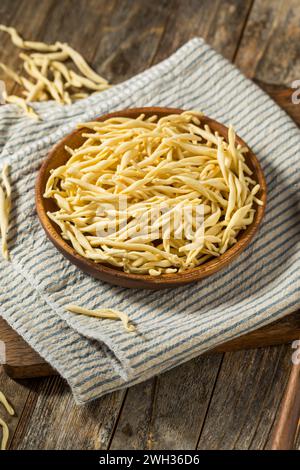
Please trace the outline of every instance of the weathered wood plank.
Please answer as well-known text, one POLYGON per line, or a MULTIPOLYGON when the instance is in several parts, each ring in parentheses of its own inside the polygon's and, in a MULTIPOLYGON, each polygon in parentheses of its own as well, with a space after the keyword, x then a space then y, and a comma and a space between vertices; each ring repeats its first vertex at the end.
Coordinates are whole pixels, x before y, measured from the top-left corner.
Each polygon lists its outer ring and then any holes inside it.
POLYGON ((97 70, 113 83, 121 82, 141 72, 151 64, 157 50, 160 46, 165 27, 169 14, 173 7, 173 0, 154 0, 148 1, 118 0, 115 5, 110 21, 105 24, 101 32, 101 39, 99 40, 97 50, 93 61, 97 70))
POLYGON ((111 445, 110 449, 195 449, 198 440, 199 432, 204 421, 207 407, 211 397, 218 372, 222 359, 223 354, 209 354, 195 359, 158 377, 133 387, 129 389, 111 445))
POLYGON ((290 86, 293 80, 299 79, 300 75, 300 56, 299 52, 300 34, 300 2, 297 0, 290 0, 286 1, 278 0, 269 1, 261 0, 255 0, 237 55, 236 62, 237 66, 248 76, 252 78, 254 77, 263 82, 290 86))
POLYGON ((169 8, 169 13, 168 20, 163 38, 154 60, 155 63, 165 58, 190 39, 196 36, 202 37, 219 52, 223 54, 227 59, 232 60, 235 55, 245 22, 252 4, 252 0, 203 0, 200 2, 197 0, 172 0, 168 2, 169 8))
POLYGON ((152 440, 149 432, 149 428, 151 421, 152 409, 156 394, 157 378, 153 378, 136 386, 129 388, 123 406, 123 411, 121 412, 120 419, 117 424, 115 433, 112 437, 112 441, 110 447, 111 450, 122 449, 146 449, 151 447, 152 440))
POLYGON ((11 0, 2 0, 0 4, 0 12, 1 24, 8 24, 11 20, 15 14, 15 12, 19 5, 19 1, 11 0))
POLYGON ((198 444, 198 449, 263 449, 268 441, 280 400, 288 378, 291 362, 291 349, 288 345, 226 354, 222 366, 210 405, 205 423, 198 444))
POLYGON ((106 449, 109 443, 111 434, 114 428, 124 396, 125 391, 117 392, 108 395, 104 398, 83 406, 76 406, 66 383, 60 377, 55 377, 46 380, 36 379, 32 388, 24 411, 21 417, 10 447, 12 449, 106 449))

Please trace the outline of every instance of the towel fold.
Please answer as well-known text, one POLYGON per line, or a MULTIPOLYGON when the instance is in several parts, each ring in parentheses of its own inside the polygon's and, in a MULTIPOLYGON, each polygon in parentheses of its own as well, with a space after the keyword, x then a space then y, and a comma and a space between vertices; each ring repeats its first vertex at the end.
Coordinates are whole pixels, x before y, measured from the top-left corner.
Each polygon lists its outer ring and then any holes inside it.
POLYGON ((194 38, 168 59, 122 84, 69 106, 62 107, 52 102, 34 105, 44 120, 36 122, 22 115, 14 105, 0 106, 0 167, 5 160, 9 163, 13 194, 9 239, 10 262, 0 261, 0 313, 16 331, 54 367, 69 383, 77 403, 85 403, 111 391, 137 383, 186 361, 228 340, 278 319, 300 308, 299 269, 300 265, 299 170, 300 133, 295 124, 269 97, 199 38, 194 38), (226 125, 231 124, 257 155, 265 174, 268 187, 267 211, 261 228, 248 248, 225 269, 202 281, 183 287, 156 292, 116 287, 91 278, 67 261, 46 238, 37 218, 34 197, 34 187, 37 171, 50 148, 78 124, 114 110, 153 105, 199 110, 226 125), (64 306, 71 303, 91 308, 112 308, 125 311, 137 328, 137 333, 127 333, 118 322, 74 315, 65 311, 64 306))

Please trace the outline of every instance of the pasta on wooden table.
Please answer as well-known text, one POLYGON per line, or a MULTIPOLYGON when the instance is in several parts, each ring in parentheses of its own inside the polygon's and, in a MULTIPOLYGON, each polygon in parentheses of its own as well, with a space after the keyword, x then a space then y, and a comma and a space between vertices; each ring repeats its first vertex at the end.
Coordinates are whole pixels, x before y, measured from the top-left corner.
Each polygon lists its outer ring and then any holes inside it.
POLYGON ((40 117, 35 111, 29 103, 36 101, 42 101, 53 100, 60 104, 70 104, 79 99, 86 98, 89 94, 103 91, 109 87, 108 82, 94 71, 90 67, 81 55, 66 43, 57 42, 54 44, 48 44, 41 42, 24 40, 13 27, 9 27, 0 24, 0 30, 9 34, 14 45, 20 49, 28 51, 28 53, 23 52, 18 55, 23 62, 24 75, 17 73, 4 64, 0 62, 0 70, 22 88, 22 96, 10 95, 4 94, 5 102, 11 104, 15 104, 21 108, 29 117, 36 119, 40 119, 40 117), (72 65, 76 67, 82 75, 71 69, 72 65))
POLYGON ((194 111, 186 111, 181 114, 169 115, 158 120, 156 116, 132 118, 114 117, 102 122, 91 122, 80 125, 85 142, 78 148, 72 149, 66 147, 70 157, 66 164, 53 170, 47 182, 44 197, 54 199, 59 210, 48 213, 49 218, 57 224, 64 239, 69 241, 80 255, 97 263, 109 264, 130 273, 157 275, 179 272, 201 265, 211 258, 219 256, 236 243, 238 234, 253 222, 255 205, 263 203, 255 196, 260 189, 244 159, 248 149, 236 144, 234 130, 230 126, 227 141, 201 122, 201 113, 194 111), (194 230, 192 238, 186 235, 184 229, 185 219, 174 222, 178 209, 192 208, 189 224, 194 230), (196 208, 202 207, 204 219, 198 230, 196 224, 196 208), (146 233, 143 229, 145 220, 151 220, 150 229, 146 233), (126 198, 126 209, 120 208, 120 197, 126 198))

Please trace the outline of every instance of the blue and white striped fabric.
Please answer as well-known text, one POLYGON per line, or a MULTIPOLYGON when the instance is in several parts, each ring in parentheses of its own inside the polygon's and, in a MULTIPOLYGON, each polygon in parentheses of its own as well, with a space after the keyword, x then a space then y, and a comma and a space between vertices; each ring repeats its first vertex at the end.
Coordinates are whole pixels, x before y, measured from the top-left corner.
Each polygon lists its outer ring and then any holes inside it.
POLYGON ((298 208, 300 132, 288 116, 266 95, 229 63, 198 38, 188 43, 167 60, 122 84, 70 106, 61 107, 53 103, 43 103, 35 106, 45 119, 40 124, 20 115, 14 106, 1 106, 0 111, 0 162, 9 161, 14 196, 9 241, 11 263, 1 261, 0 272, 1 284, 0 313, 68 382, 78 403, 83 403, 109 392, 141 381, 186 361, 223 342, 273 321, 298 309, 300 305, 299 261, 299 246, 300 224, 298 208), (267 211, 262 227, 248 249, 226 269, 201 282, 185 287, 157 292, 132 290, 109 285, 86 276, 62 257, 45 237, 37 219, 34 200, 34 184, 37 171, 50 148, 79 122, 90 120, 109 111, 131 107, 150 105, 200 109, 208 115, 226 124, 232 123, 239 134, 254 150, 263 166, 269 189, 267 211), (126 311, 137 327, 139 334, 127 334, 120 323, 78 316, 65 312, 63 306, 69 303, 75 303, 91 308, 108 307, 126 311))

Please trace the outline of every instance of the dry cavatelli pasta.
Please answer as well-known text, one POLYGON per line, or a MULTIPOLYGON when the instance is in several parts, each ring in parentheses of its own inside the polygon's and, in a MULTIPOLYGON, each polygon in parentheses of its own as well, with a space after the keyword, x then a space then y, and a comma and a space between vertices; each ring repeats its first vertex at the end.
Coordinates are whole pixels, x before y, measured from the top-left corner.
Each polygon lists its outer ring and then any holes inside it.
POLYGON ((54 44, 46 44, 42 42, 31 41, 27 41, 22 38, 13 27, 8 27, 4 25, 0 25, 0 30, 9 34, 14 45, 19 48, 28 52, 19 54, 23 67, 24 75, 20 75, 8 67, 4 64, 0 63, 0 70, 21 87, 22 96, 8 95, 4 96, 6 103, 15 104, 20 107, 25 114, 34 119, 39 119, 39 117, 30 104, 34 101, 41 101, 54 100, 58 103, 63 104, 70 104, 75 101, 86 97, 91 93, 97 93, 103 91, 109 87, 108 82, 94 71, 90 67, 81 55, 67 44, 58 42, 54 44), (72 67, 78 70, 81 74, 77 73, 72 67))
POLYGON ((134 332, 136 329, 134 325, 130 324, 128 315, 125 313, 114 309, 110 309, 106 308, 93 310, 88 309, 75 305, 71 304, 66 306, 66 310, 70 312, 96 318, 116 320, 121 320, 126 331, 130 332, 134 332))
POLYGON ((245 156, 247 149, 237 145, 233 128, 229 128, 228 139, 224 139, 201 122, 201 112, 187 111, 158 119, 154 116, 146 117, 142 115, 137 118, 113 117, 103 122, 82 123, 84 142, 79 148, 65 148, 70 156, 66 164, 54 170, 48 180, 44 196, 55 200, 59 210, 47 214, 60 228, 62 237, 69 242, 80 255, 95 262, 108 264, 130 273, 147 274, 154 276, 183 271, 200 265, 210 259, 219 256, 236 243, 239 233, 253 222, 256 204, 263 204, 257 197, 259 187, 246 163, 245 156))

